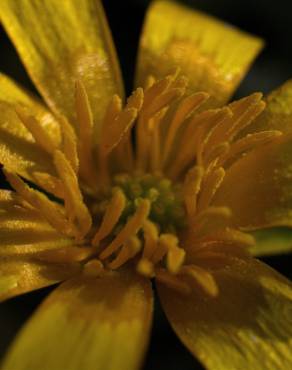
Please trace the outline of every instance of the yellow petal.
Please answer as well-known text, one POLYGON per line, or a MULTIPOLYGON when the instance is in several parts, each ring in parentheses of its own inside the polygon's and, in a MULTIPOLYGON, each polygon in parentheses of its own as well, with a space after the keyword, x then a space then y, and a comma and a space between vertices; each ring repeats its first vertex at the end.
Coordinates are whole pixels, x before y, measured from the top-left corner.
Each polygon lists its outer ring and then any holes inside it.
POLYGON ((274 140, 273 143, 257 149, 244 156, 233 165, 226 171, 226 175, 221 186, 216 193, 214 201, 215 205, 223 205, 229 207, 232 211, 232 219, 235 225, 241 227, 251 230, 258 228, 276 226, 292 226, 292 186, 291 182, 292 170, 291 164, 292 156, 292 140, 291 135, 287 137, 283 136, 274 140))
POLYGON ((50 163, 48 154, 35 144, 34 140, 31 134, 24 126, 15 112, 15 107, 19 106, 23 106, 29 114, 34 116, 42 127, 57 145, 60 143, 60 131, 58 123, 53 116, 38 100, 12 81, 11 79, 0 73, 0 162, 12 170, 28 179, 32 180, 31 171, 36 171, 54 173, 53 167, 50 163))
POLYGON ((167 0, 159 0, 152 3, 147 15, 140 43, 137 74, 137 85, 144 86, 146 80, 149 75, 159 78, 165 76, 171 68, 180 66, 182 73, 188 77, 192 91, 204 91, 210 93, 212 105, 216 106, 224 104, 230 97, 245 74, 250 64, 262 47, 262 40, 240 31, 202 13, 167 0))
POLYGON ((111 96, 116 92, 122 95, 122 86, 119 69, 110 34, 100 1, 90 0, 76 0, 61 2, 57 0, 30 2, 32 1, 4 0, 0 4, 0 15, 2 23, 16 47, 21 58, 30 76, 41 94, 54 113, 65 115, 71 121, 75 121, 74 104, 74 85, 77 79, 82 79, 89 96, 97 131, 106 106, 111 96))
POLYGON ((61 263, 57 264, 47 263, 38 261, 28 255, 26 256, 14 256, 6 257, 0 256, 0 301, 3 301, 18 295, 45 287, 70 278, 80 272, 80 265, 76 263, 66 264, 61 263))
POLYGON ((219 288, 219 294, 213 298, 198 290, 188 296, 180 294, 159 284, 159 294, 166 314, 174 330, 185 345, 208 369, 221 370, 247 369, 260 370, 279 370, 291 368, 292 359, 292 323, 291 319, 292 299, 292 287, 291 283, 275 271, 264 264, 254 259, 234 260, 234 264, 215 272, 214 276, 219 288))
POLYGON ((57 369, 78 370, 82 369, 91 370, 134 370, 139 368, 145 351, 148 339, 152 313, 152 295, 150 283, 146 280, 134 274, 123 273, 112 273, 100 278, 77 278, 62 285, 48 297, 22 331, 14 344, 3 365, 3 369, 32 370, 42 369, 46 370, 57 369))
POLYGON ((75 274, 79 269, 77 264, 66 265, 62 264, 57 265, 47 264, 34 258, 34 253, 50 249, 59 248, 72 245, 72 241, 66 239, 52 228, 46 221, 41 218, 37 212, 31 209, 27 209, 15 204, 15 194, 9 191, 1 190, 0 193, 0 301, 22 293, 40 288, 62 280, 75 274))

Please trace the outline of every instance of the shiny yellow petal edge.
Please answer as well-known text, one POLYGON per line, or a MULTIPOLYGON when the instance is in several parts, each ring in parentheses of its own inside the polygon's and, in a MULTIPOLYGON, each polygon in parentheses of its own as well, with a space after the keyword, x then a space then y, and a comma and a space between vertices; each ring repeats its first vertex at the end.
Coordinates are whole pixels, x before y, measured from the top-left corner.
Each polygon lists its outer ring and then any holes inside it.
POLYGON ((201 12, 167 0, 157 0, 152 3, 147 13, 140 41, 136 79, 136 84, 140 86, 144 84, 147 76, 152 75, 159 79, 175 67, 180 67, 182 73, 188 77, 191 91, 204 91, 210 93, 212 97, 210 105, 217 106, 223 105, 231 96, 248 69, 251 63, 263 46, 263 41, 257 37, 252 36, 201 12))
POLYGON ((62 369, 75 370, 79 369, 94 370, 138 370, 144 355, 151 325, 152 309, 152 294, 150 282, 132 274, 117 273, 98 278, 76 278, 63 284, 58 288, 46 299, 20 333, 13 345, 1 369, 12 369, 23 370, 28 368, 33 369, 62 369))
POLYGON ((0 17, 3 25, 16 48, 24 65, 37 88, 55 114, 64 114, 73 124, 76 119, 74 105, 74 85, 80 78, 83 82, 90 99, 97 135, 99 132, 99 124, 109 100, 115 92, 123 96, 123 87, 117 59, 100 0, 84 0, 60 1, 56 0, 44 1, 32 1, 2 0, 0 4, 0 17))
POLYGON ((292 323, 291 319, 292 299, 292 287, 290 282, 278 273, 263 263, 251 258, 247 260, 236 260, 225 268, 214 272, 214 276, 219 287, 219 293, 217 297, 211 298, 198 291, 188 297, 182 296, 159 284, 159 294, 166 314, 174 330, 185 345, 202 363, 208 370, 232 370, 236 369, 273 370, 282 370, 290 367, 292 362, 292 323))
POLYGON ((71 278, 80 272, 80 265, 74 264, 50 264, 43 262, 39 262, 28 253, 28 255, 8 257, 7 258, 0 256, 0 302, 7 300, 16 296, 55 284, 71 278))

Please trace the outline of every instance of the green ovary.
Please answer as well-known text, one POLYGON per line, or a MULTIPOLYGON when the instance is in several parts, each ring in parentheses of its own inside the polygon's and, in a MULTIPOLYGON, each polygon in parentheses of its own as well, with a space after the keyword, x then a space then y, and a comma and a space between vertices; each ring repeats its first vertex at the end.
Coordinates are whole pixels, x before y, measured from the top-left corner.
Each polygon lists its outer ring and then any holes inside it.
POLYGON ((173 233, 185 227, 185 213, 181 191, 181 187, 172 183, 171 181, 160 175, 147 174, 141 175, 135 175, 121 174, 113 177, 111 188, 106 195, 106 201, 103 203, 105 208, 113 193, 113 189, 117 188, 121 189, 126 197, 126 205, 117 225, 116 230, 126 223, 128 218, 134 214, 141 199, 149 199, 151 202, 151 209, 148 219, 158 225, 161 233, 169 232, 173 233))

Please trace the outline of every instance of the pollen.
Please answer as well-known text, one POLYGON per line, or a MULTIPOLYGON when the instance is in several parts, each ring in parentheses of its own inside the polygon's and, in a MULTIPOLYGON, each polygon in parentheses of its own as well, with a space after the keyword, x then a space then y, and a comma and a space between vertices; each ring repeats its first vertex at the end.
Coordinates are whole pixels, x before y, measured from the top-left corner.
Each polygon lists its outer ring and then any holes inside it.
POLYGON ((63 117, 59 117, 62 140, 60 146, 42 129, 36 118, 29 115, 25 107, 18 107, 16 111, 19 119, 30 133, 38 146, 51 157, 54 173, 33 172, 31 176, 36 186, 32 186, 8 168, 3 169, 7 179, 18 195, 18 206, 34 208, 52 227, 72 241, 72 246, 36 253, 36 258, 47 263, 79 263, 87 276, 97 276, 121 268, 131 268, 147 278, 154 278, 185 295, 194 289, 200 289, 210 296, 218 295, 218 287, 212 273, 214 266, 225 264, 230 258, 247 256, 249 247, 253 244, 253 237, 232 227, 232 211, 227 207, 214 205, 213 200, 224 179, 229 166, 249 151, 275 140, 282 133, 275 130, 246 135, 242 134, 265 107, 261 94, 257 93, 217 109, 207 109, 209 95, 205 92, 187 93, 187 79, 176 70, 161 80, 149 76, 145 87, 136 89, 124 105, 117 94, 110 100, 102 122, 94 122, 86 90, 82 82, 77 80, 75 93, 77 130, 63 117), (93 128, 97 123, 100 128, 100 144, 94 147, 93 128))

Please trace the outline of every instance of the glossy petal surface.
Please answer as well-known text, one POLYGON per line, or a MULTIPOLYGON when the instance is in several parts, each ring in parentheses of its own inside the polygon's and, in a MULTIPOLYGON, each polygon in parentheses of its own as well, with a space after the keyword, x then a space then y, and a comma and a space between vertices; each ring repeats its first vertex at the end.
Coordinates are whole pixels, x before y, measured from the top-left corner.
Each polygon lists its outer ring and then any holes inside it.
POLYGON ((68 117, 70 121, 75 121, 74 94, 74 85, 77 79, 82 79, 90 99, 97 131, 107 103, 110 97, 115 93, 122 93, 122 87, 118 66, 109 31, 100 1, 90 0, 80 0, 64 1, 61 5, 59 0, 43 1, 33 0, 35 1, 2 0, 0 6, 0 14, 3 25, 14 43, 23 62, 31 78, 49 106, 56 114, 61 113, 68 117))
POLYGON ((138 369, 143 356, 148 337, 152 313, 152 295, 150 283, 134 274, 114 273, 100 278, 79 278, 66 282, 53 292, 40 307, 21 332, 3 365, 3 369, 8 370, 41 369, 45 370, 60 369, 77 370, 81 369, 92 370, 131 370, 138 369))
POLYGON ((292 226, 292 185, 291 181, 292 171, 291 161, 292 157, 292 142, 291 135, 284 135, 272 143, 255 150, 244 156, 228 169, 224 180, 216 195, 214 201, 216 205, 222 205, 230 207, 232 211, 232 218, 235 225, 247 229, 255 229, 264 227, 279 226, 292 226))
POLYGON ((0 163, 5 165, 12 170, 26 178, 31 179, 31 172, 35 171, 55 173, 50 163, 48 154, 35 144, 31 134, 23 125, 15 112, 15 107, 26 107, 28 113, 36 118, 40 124, 52 138, 57 145, 60 141, 60 131, 58 123, 50 112, 40 103, 38 99, 23 89, 5 75, 0 74, 0 163))
POLYGON ((47 264, 36 259, 34 253, 44 250, 62 247, 73 244, 70 240, 65 238, 59 234, 44 221, 37 212, 19 207, 14 205, 14 196, 12 192, 0 190, 0 207, 1 211, 0 216, 0 301, 16 295, 40 288, 68 278, 80 271, 78 265, 47 264))
POLYGON ((0 301, 3 301, 18 295, 42 288, 68 279, 80 272, 80 267, 76 264, 50 264, 43 262, 39 262, 27 256, 19 257, 12 257, 4 258, 0 256, 0 268, 1 272, 0 279, 0 301))
POLYGON ((179 66, 183 74, 189 78, 191 91, 205 91, 212 95, 211 105, 216 106, 224 104, 230 97, 245 74, 250 64, 262 47, 261 40, 238 30, 233 27, 195 10, 166 0, 157 0, 151 5, 147 14, 141 38, 137 74, 137 85, 142 86, 149 74, 161 78, 175 67, 179 66))
POLYGON ((254 259, 238 261, 234 260, 233 264, 215 272, 214 276, 218 284, 220 292, 217 298, 210 298, 198 290, 188 297, 177 294, 161 285, 158 287, 163 306, 173 328, 182 341, 194 355, 198 357, 207 369, 222 370, 248 369, 259 370, 265 369, 278 370, 290 368, 292 363, 291 347, 292 343, 292 322, 291 318, 292 302, 292 286, 285 278, 264 264, 254 259))

